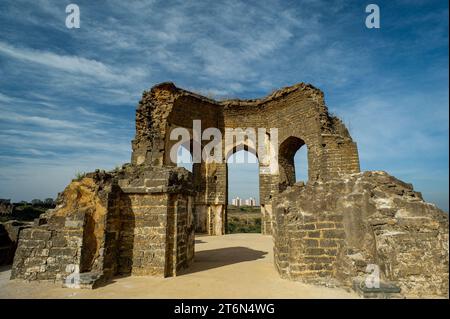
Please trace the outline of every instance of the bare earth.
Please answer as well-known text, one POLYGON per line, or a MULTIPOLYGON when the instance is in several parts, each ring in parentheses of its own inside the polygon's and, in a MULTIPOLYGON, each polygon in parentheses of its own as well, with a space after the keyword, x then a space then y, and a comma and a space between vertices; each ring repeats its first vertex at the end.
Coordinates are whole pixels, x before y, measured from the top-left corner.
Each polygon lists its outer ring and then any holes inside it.
POLYGON ((272 237, 259 234, 234 234, 224 236, 196 236, 196 254, 194 264, 181 275, 173 278, 127 277, 116 278, 108 285, 92 290, 86 290, 62 288, 60 284, 40 282, 9 281, 10 268, 0 268, 0 298, 354 298, 356 294, 340 289, 308 285, 281 279, 273 266, 273 246, 272 237))

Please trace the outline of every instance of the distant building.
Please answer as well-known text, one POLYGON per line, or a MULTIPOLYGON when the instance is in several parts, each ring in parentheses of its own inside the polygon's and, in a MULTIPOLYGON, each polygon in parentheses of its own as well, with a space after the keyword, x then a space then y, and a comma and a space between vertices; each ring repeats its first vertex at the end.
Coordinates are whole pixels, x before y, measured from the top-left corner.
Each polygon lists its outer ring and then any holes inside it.
POLYGON ((251 207, 256 206, 256 200, 252 197, 249 198, 244 200, 238 197, 231 199, 231 204, 234 206, 238 207, 243 206, 249 206, 251 207))

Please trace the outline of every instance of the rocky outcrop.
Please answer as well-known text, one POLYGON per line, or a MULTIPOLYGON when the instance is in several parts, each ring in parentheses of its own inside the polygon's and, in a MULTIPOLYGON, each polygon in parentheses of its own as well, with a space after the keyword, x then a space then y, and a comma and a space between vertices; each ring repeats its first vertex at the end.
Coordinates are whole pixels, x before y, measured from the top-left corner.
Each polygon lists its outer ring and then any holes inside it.
POLYGON ((414 191, 412 185, 403 182, 382 171, 375 171, 344 175, 337 179, 319 181, 305 185, 296 184, 277 196, 275 215, 275 262, 278 270, 283 277, 304 281, 330 285, 341 285, 350 287, 355 280, 366 277, 367 266, 379 268, 381 280, 396 283, 401 289, 401 294, 408 296, 424 296, 429 295, 448 296, 448 215, 434 205, 424 201, 420 193, 414 191))

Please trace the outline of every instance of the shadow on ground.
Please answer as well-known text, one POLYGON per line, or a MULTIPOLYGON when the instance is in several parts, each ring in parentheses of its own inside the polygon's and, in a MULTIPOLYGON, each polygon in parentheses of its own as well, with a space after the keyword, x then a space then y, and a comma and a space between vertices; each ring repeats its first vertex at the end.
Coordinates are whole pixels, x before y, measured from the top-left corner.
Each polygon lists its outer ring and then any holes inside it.
POLYGON ((0 272, 8 271, 12 269, 12 265, 7 265, 3 266, 0 266, 0 272))
POLYGON ((190 266, 189 268, 184 270, 181 274, 182 275, 203 271, 210 269, 217 268, 233 264, 261 259, 268 253, 264 251, 255 250, 245 247, 228 247, 226 248, 222 248, 195 252, 194 262, 190 266))

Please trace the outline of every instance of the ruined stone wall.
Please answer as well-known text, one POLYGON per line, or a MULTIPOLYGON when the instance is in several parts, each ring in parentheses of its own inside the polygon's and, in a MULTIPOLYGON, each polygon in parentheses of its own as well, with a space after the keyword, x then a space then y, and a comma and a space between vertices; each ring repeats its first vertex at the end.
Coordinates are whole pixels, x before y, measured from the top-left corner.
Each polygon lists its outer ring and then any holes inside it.
POLYGON ((352 286, 352 282, 358 278, 367 276, 366 270, 367 264, 375 264, 380 268, 382 280, 393 282, 401 287, 403 294, 409 296, 448 295, 448 216, 434 205, 424 202, 420 193, 414 191, 411 185, 403 182, 383 172, 365 172, 348 175, 343 175, 339 178, 302 185, 295 185, 277 196, 276 203, 274 235, 275 245, 275 264, 280 274, 286 278, 329 285, 352 286))
POLYGON ((119 273, 125 274, 142 275, 171 276, 176 275, 179 270, 189 265, 193 258, 194 240, 193 201, 192 176, 185 169, 172 168, 160 169, 148 166, 138 167, 131 167, 118 174, 118 183, 122 193, 119 200, 119 206, 121 226, 119 236, 119 273))
POLYGON ((194 232, 192 208, 192 176, 185 169, 171 168, 156 168, 148 166, 128 166, 118 171, 107 173, 95 172, 78 181, 73 181, 58 198, 58 206, 40 217, 33 228, 23 230, 20 234, 18 246, 13 265, 12 278, 32 280, 50 280, 64 282, 67 286, 92 288, 97 284, 118 274, 173 276, 192 261, 194 252, 194 232))
POLYGON ((11 265, 13 261, 14 256, 17 246, 20 232, 24 229, 31 227, 32 223, 28 222, 21 222, 14 220, 12 221, 8 221, 0 224, 0 266, 5 265, 11 265))
MULTIPOLYGON (((222 132, 222 138, 225 139, 225 128, 266 128, 267 133, 272 128, 278 128, 278 150, 288 139, 297 138, 301 143, 289 144, 286 152, 279 154, 279 163, 265 164, 260 163, 260 200, 262 207, 264 232, 270 234, 272 222, 271 217, 272 204, 271 198, 277 193, 295 182, 293 158, 299 147, 308 147, 308 172, 309 180, 330 179, 338 174, 359 172, 359 163, 357 149, 344 125, 336 118, 330 116, 324 102, 323 93, 311 85, 302 83, 281 89, 262 99, 215 101, 178 88, 173 83, 163 83, 153 87, 150 91, 144 93, 136 113, 136 136, 133 142, 132 164, 146 163, 159 166, 174 166, 170 159, 170 150, 177 141, 170 141, 170 133, 172 129, 179 127, 187 128, 192 134, 193 120, 201 120, 202 130, 213 126, 222 132)), ((195 213, 199 215, 196 223, 207 222, 196 227, 198 231, 206 230, 211 234, 221 234, 219 226, 208 224, 212 221, 226 222, 227 187, 226 161, 234 151, 223 148, 223 164, 212 164, 200 163, 196 169, 194 178, 196 182, 195 213)), ((202 148, 208 141, 201 141, 202 148)), ((257 150, 251 150, 258 156, 257 150)))
MULTIPOLYGON (((192 132, 192 120, 202 120, 202 128, 216 127, 223 133, 226 128, 278 128, 278 142, 273 149, 269 142, 275 138, 270 134, 265 136, 264 146, 277 156, 278 160, 260 164, 260 197, 262 217, 262 233, 274 235, 274 258, 276 267, 282 277, 320 284, 349 287, 366 275, 366 265, 378 265, 383 280, 393 282, 408 296, 427 295, 448 296, 448 216, 432 204, 424 202, 420 194, 407 184, 383 172, 360 172, 357 148, 343 122, 329 114, 321 91, 310 85, 302 83, 276 91, 264 99, 215 101, 175 87, 172 83, 162 83, 144 93, 136 112, 136 135, 132 143, 132 163, 109 173, 97 171, 71 183, 58 198, 57 207, 38 218, 33 227, 21 230, 13 265, 12 278, 63 281, 70 287, 90 287, 117 274, 175 276, 192 262, 194 255, 194 230, 214 235, 226 234, 227 215, 227 159, 236 149, 223 150, 223 163, 195 163, 192 174, 170 162, 170 150, 175 142, 169 140, 171 129, 182 126, 192 132), (294 154, 300 147, 307 147, 308 169, 308 183, 295 183, 294 154)), ((258 152, 244 143, 260 159, 258 152)))
POLYGON ((175 195, 171 195, 169 199, 169 217, 168 219, 169 227, 167 228, 168 244, 166 255, 167 257, 166 276, 176 276, 179 271, 186 268, 190 265, 194 258, 195 234, 193 219, 193 196, 175 195))
POLYGON ((74 273, 87 272, 102 272, 104 251, 106 216, 108 209, 109 196, 111 192, 111 181, 104 175, 93 173, 88 177, 72 182, 65 190, 58 200, 57 207, 45 214, 35 221, 35 227, 23 230, 20 234, 19 241, 13 264, 12 278, 18 278, 30 280, 63 280, 68 276, 74 273))
POLYGON ((120 207, 119 205, 121 226, 119 234, 118 273, 122 274, 145 275, 164 275, 165 265, 165 251, 166 235, 168 194, 125 194, 120 195, 120 207))
POLYGON ((359 161, 357 149, 344 125, 337 119, 330 116, 324 102, 323 93, 319 90, 310 85, 301 83, 275 92, 265 99, 249 101, 224 101, 225 127, 236 127, 245 126, 265 127, 268 131, 271 127, 278 128, 278 162, 278 171, 268 173, 266 168, 261 166, 259 179, 261 208, 263 216, 262 225, 263 233, 270 234, 272 227, 272 197, 295 182, 294 156, 299 147, 307 147, 308 161, 308 174, 309 180, 330 179, 341 173, 350 173, 359 172, 359 161))

